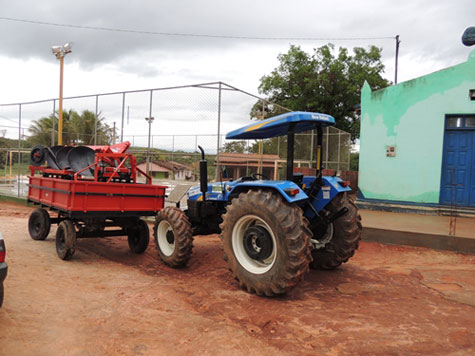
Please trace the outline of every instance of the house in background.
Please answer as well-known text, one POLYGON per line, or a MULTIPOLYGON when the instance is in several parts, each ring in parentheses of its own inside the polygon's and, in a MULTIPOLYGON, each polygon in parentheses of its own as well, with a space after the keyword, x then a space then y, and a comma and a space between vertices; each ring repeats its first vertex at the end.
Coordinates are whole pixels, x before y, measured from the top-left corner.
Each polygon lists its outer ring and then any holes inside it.
POLYGON ((422 77, 373 92, 367 83, 363 86, 361 97, 361 124, 359 170, 359 200, 374 203, 382 202, 412 205, 475 207, 475 51, 473 51, 466 62, 422 77))
MULTIPOLYGON (((149 169, 149 174, 152 178, 165 179, 171 179, 173 176, 173 171, 170 169, 164 167, 154 162, 150 162, 149 169)), ((136 166, 138 167, 138 168, 144 172, 146 172, 146 163, 142 163, 136 166)), ((139 173, 138 174, 139 176, 143 176, 139 173)))
MULTIPOLYGON (((154 178, 162 179, 185 180, 192 180, 194 175, 192 169, 178 162, 162 160, 157 161, 151 162, 149 167, 150 175, 154 178)), ((142 163, 138 165, 138 168, 145 172, 146 170, 146 163, 142 163)))
MULTIPOLYGON (((235 180, 241 177, 250 175, 250 174, 258 172, 259 162, 259 154, 231 153, 225 153, 227 152, 219 154, 219 163, 221 167, 225 167, 229 179, 235 180)), ((275 169, 280 169, 281 165, 275 161, 280 159, 278 155, 272 154, 262 154, 262 174, 273 180, 275 169)), ((215 160, 214 164, 216 165, 217 161, 215 160)))

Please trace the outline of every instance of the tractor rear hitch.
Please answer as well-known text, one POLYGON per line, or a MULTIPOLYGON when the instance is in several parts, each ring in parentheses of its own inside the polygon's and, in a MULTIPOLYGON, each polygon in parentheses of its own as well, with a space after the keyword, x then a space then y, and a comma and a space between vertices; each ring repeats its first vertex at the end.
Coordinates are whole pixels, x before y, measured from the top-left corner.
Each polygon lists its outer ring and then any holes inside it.
POLYGON ((320 214, 315 218, 314 218, 310 224, 310 228, 312 231, 319 230, 321 226, 326 227, 322 231, 326 231, 327 226, 332 223, 336 220, 344 215, 349 211, 347 207, 343 207, 343 208, 330 215, 326 216, 324 214, 320 214))
POLYGON ((332 223, 339 218, 346 214, 349 210, 347 207, 345 207, 334 213, 327 218, 330 223, 332 223))

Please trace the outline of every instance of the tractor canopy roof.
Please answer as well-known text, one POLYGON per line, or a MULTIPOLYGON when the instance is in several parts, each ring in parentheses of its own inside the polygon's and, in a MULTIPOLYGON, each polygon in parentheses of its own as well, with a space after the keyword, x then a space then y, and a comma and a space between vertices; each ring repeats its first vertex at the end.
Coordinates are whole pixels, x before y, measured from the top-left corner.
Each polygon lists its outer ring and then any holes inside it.
POLYGON ((280 136, 287 135, 291 126, 294 126, 294 132, 297 133, 315 129, 316 125, 319 124, 325 127, 326 126, 335 125, 335 119, 331 116, 326 114, 309 112, 291 112, 277 116, 247 125, 243 127, 230 132, 226 135, 226 139, 257 139, 270 138, 280 136))

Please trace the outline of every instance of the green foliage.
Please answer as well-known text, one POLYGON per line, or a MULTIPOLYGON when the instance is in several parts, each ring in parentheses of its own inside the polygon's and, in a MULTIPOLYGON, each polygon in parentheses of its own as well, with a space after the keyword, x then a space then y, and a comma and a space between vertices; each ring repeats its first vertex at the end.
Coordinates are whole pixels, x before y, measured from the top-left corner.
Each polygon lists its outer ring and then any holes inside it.
MULTIPOLYGON (((312 138, 314 141, 314 151, 316 146, 316 134, 312 136, 311 131, 304 134, 298 134, 295 136, 294 147, 294 160, 310 160, 310 153, 312 145, 312 138)), ((275 137, 270 139, 266 139, 262 140, 263 150, 262 152, 265 154, 274 154, 278 155, 280 159, 287 159, 287 136, 283 136, 281 137, 275 137)), ((250 146, 250 153, 258 153, 259 147, 258 140, 250 146)))
POLYGON ((229 141, 224 144, 223 151, 229 153, 248 153, 247 150, 247 146, 246 141, 229 141))
POLYGON ((350 155, 350 171, 358 171, 359 169, 359 152, 351 152, 350 155))
MULTIPOLYGON (((89 145, 94 144, 95 120, 95 113, 85 110, 80 114, 73 110, 63 111, 63 144, 83 145, 89 145)), ((51 146, 51 140, 53 125, 56 133, 54 133, 56 141, 58 122, 58 114, 56 113, 33 121, 29 128, 31 135, 29 141, 33 144, 41 144, 45 146, 51 146)), ((111 144, 114 136, 114 129, 107 124, 99 112, 97 119, 97 145, 111 144)))
MULTIPOLYGON (((368 50, 357 47, 353 49, 353 54, 349 54, 347 49, 340 47, 337 54, 333 44, 328 44, 314 50, 314 54, 308 54, 297 46, 292 45, 287 53, 278 55, 279 65, 268 75, 262 76, 259 91, 267 96, 269 100, 295 111, 306 111, 327 113, 335 117, 337 128, 351 133, 353 141, 359 137, 360 118, 355 109, 360 102, 360 91, 366 80, 374 91, 387 86, 391 83, 381 76, 385 68, 381 60, 381 49, 372 45, 368 50)), ((282 109, 275 106, 265 106, 267 117, 282 113, 282 109)), ((257 117, 256 112, 262 109, 262 101, 258 101, 250 112, 251 117, 257 117)))

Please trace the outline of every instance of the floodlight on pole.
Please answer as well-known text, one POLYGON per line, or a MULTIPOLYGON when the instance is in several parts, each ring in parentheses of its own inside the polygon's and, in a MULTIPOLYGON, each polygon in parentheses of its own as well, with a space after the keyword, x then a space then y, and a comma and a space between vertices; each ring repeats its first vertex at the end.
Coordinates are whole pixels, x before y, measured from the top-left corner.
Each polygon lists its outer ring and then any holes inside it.
POLYGON ((59 100, 59 106, 58 127, 58 145, 62 145, 63 109, 63 77, 64 57, 66 54, 71 53, 71 49, 72 45, 71 43, 67 43, 62 46, 52 46, 52 52, 56 57, 56 58, 60 60, 60 77, 59 100))
POLYGON ((462 36, 462 43, 466 46, 471 46, 475 45, 475 28, 473 25, 472 27, 468 27, 464 32, 462 36))

